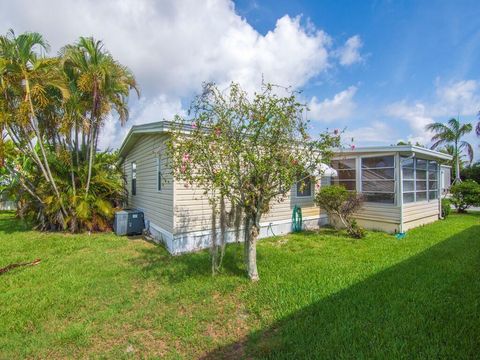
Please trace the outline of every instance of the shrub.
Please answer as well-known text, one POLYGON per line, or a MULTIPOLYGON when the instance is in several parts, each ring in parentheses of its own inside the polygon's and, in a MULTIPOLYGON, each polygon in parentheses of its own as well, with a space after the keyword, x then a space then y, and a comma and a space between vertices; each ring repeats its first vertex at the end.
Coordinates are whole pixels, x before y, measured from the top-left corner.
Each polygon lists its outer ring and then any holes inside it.
POLYGON ((333 215, 338 217, 341 222, 346 228, 349 235, 355 238, 362 238, 365 234, 364 230, 358 226, 357 222, 352 217, 353 213, 359 209, 363 203, 363 197, 354 191, 348 191, 344 186, 331 185, 333 186, 328 186, 322 187, 320 191, 316 194, 315 201, 318 206, 328 213, 331 218, 333 215))
POLYGON ((444 198, 442 199, 441 200, 441 214, 443 218, 447 218, 451 211, 451 206, 452 202, 448 199, 444 198))
POLYGON ((453 185, 450 190, 452 195, 451 201, 459 213, 465 212, 468 207, 473 206, 480 206, 480 185, 476 182, 472 180, 468 180, 463 182, 453 185))

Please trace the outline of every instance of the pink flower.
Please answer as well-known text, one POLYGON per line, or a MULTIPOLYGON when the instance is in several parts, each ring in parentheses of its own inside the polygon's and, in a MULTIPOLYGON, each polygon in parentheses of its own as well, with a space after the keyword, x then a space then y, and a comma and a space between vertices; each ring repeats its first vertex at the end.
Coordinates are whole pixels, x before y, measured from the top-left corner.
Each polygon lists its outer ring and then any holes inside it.
POLYGON ((188 153, 185 153, 182 158, 182 163, 185 163, 190 161, 190 157, 188 153))
POLYGON ((192 122, 191 126, 192 126, 193 129, 196 129, 197 127, 196 123, 192 122))
POLYGON ((186 171, 186 167, 187 166, 183 165, 181 167, 181 173, 185 173, 186 171))
POLYGON ((356 148, 354 144, 353 144, 350 146, 351 150, 355 150, 355 148, 356 148))
POLYGON ((215 129, 215 134, 218 136, 220 136, 221 132, 222 131, 218 128, 215 129))

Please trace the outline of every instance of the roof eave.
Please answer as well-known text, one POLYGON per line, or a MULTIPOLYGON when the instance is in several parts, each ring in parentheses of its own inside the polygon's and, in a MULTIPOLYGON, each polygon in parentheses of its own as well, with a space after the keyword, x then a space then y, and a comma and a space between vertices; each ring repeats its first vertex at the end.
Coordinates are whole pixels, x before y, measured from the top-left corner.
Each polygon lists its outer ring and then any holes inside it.
POLYGON ((416 153, 442 160, 452 160, 453 157, 451 155, 421 147, 412 145, 397 145, 395 146, 385 146, 365 147, 361 147, 353 149, 334 149, 335 155, 346 154, 371 153, 387 153, 391 152, 408 153, 416 153))

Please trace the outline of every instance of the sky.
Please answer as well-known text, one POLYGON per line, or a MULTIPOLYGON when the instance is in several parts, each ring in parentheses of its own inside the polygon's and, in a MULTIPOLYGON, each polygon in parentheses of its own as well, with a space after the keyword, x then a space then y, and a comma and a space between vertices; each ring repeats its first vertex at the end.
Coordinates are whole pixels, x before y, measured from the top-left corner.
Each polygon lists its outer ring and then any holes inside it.
MULTIPOLYGON (((312 134, 327 129, 345 129, 344 140, 357 146, 390 145, 402 140, 429 145, 431 134, 425 131, 426 124, 459 116, 462 122, 477 122, 480 108, 480 2, 467 0, 449 1, 392 1, 382 0, 362 1, 242 0, 233 2, 228 0, 47 0, 39 1, 17 0, 1 0, 0 29, 5 34, 11 27, 16 33, 35 31, 42 33, 50 44, 52 56, 65 44, 75 42, 79 36, 92 36, 103 41, 113 56, 133 71, 141 88, 141 96, 138 100, 133 93, 130 102, 130 118, 125 128, 113 117, 108 118, 100 142, 101 148, 118 148, 131 125, 171 119, 176 114, 185 116, 192 97, 200 91, 202 82, 213 81, 223 88, 232 81, 238 82, 249 91, 258 89, 262 81, 288 86, 300 91, 301 100, 308 104, 312 134)), ((475 147, 476 159, 480 159, 479 139, 472 135, 467 138, 475 147)))

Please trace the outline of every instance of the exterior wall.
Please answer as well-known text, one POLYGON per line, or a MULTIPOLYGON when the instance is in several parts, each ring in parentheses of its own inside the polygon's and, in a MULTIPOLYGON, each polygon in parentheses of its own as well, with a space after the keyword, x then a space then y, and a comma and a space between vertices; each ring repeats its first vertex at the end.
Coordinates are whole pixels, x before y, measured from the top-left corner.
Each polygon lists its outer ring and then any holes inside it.
POLYGON ((122 165, 126 179, 126 184, 128 192, 128 207, 140 209, 144 212, 146 221, 151 224, 151 232, 158 232, 158 237, 165 241, 171 239, 174 228, 173 211, 173 182, 165 168, 166 164, 165 157, 163 156, 165 148, 165 135, 157 134, 141 136, 126 157, 122 165), (157 190, 157 159, 160 155, 161 159, 161 167, 164 179, 161 192, 157 190), (132 162, 136 162, 136 195, 131 195, 131 185, 132 175, 131 166, 132 162))
POLYGON ((404 204, 403 208, 403 212, 404 232, 414 227, 429 223, 439 219, 440 212, 439 209, 439 200, 432 200, 430 201, 425 201, 416 203, 404 204))
POLYGON ((422 218, 415 220, 411 221, 407 223, 404 223, 404 231, 406 231, 414 228, 420 226, 435 222, 436 221, 439 219, 438 215, 433 215, 435 216, 423 217, 422 218))
MULTIPOLYGON (((201 249, 209 246, 211 237, 211 207, 202 189, 194 187, 187 187, 181 182, 175 182, 174 233, 172 246, 168 249, 173 253, 179 253, 201 249)), ((293 188, 288 196, 282 200, 274 201, 268 214, 263 217, 260 224, 261 228, 259 238, 277 235, 282 235, 291 232, 291 218, 293 209, 295 205, 302 208, 303 225, 305 229, 314 229, 328 222, 328 218, 314 203, 315 187, 312 183, 312 197, 296 197, 296 188, 293 188)), ((229 231, 227 242, 235 242, 233 231, 229 231)), ((329 182, 327 177, 322 182, 329 182)), ((243 239, 243 233, 239 238, 243 239)))
POLYGON ((447 193, 449 191, 451 184, 451 167, 449 166, 441 165, 440 168, 441 172, 440 177, 440 188, 443 194, 447 193))
MULTIPOLYGON (((164 153, 166 134, 146 134, 139 137, 123 162, 123 167, 129 192, 128 206, 143 210, 150 225, 149 230, 155 239, 164 243, 170 252, 175 254, 202 249, 209 246, 212 232, 211 217, 211 207, 201 188, 186 187, 184 183, 173 180, 166 170, 166 160, 162 158, 162 167, 165 177, 161 192, 157 191, 157 155, 164 153), (137 171, 137 195, 131 195, 131 163, 136 161, 137 171)), ((399 154, 396 152, 396 189, 397 195, 395 204, 385 204, 367 203, 354 215, 360 225, 368 229, 386 231, 391 233, 399 231, 403 216, 404 231, 420 225, 435 221, 439 216, 438 200, 400 205, 399 186, 400 173, 399 162, 399 154)), ((296 187, 283 199, 273 203, 269 213, 262 218, 259 238, 289 233, 291 229, 291 215, 295 205, 302 208, 304 229, 314 229, 328 223, 328 217, 314 203, 315 187, 312 183, 312 197, 296 197, 296 187)), ((227 242, 235 242, 233 230, 227 232, 227 242)), ((322 186, 329 185, 330 178, 323 178, 322 186)), ((360 153, 350 157, 356 158, 359 165, 359 156, 371 155, 360 153)), ((357 170, 357 184, 361 181, 357 170)), ((392 153, 380 153, 375 155, 387 155, 392 153)), ((242 233, 239 239, 243 239, 242 233)))
POLYGON ((363 207, 356 213, 354 217, 357 221, 359 225, 367 229, 385 231, 391 233, 397 232, 399 229, 401 211, 399 206, 370 203, 365 203, 363 207))
MULTIPOLYGON (((391 233, 399 232, 400 216, 400 207, 393 205, 388 205, 369 203, 365 203, 363 207, 353 216, 357 221, 358 225, 366 229, 386 232, 391 233)), ((343 226, 338 219, 331 219, 332 225, 343 227, 343 226)))
MULTIPOLYGON (((395 174, 396 180, 395 184, 396 200, 394 204, 386 204, 370 202, 365 202, 362 207, 354 216, 360 226, 370 230, 378 230, 393 233, 399 231, 399 226, 401 219, 401 212, 399 192, 399 182, 400 176, 399 157, 398 153, 392 152, 382 152, 373 154, 370 152, 357 152, 354 154, 346 154, 343 156, 336 157, 335 159, 356 159, 356 188, 361 190, 361 174, 359 170, 361 166, 361 158, 366 157, 395 156, 395 174)), ((339 226, 338 221, 332 218, 332 223, 339 226)))

